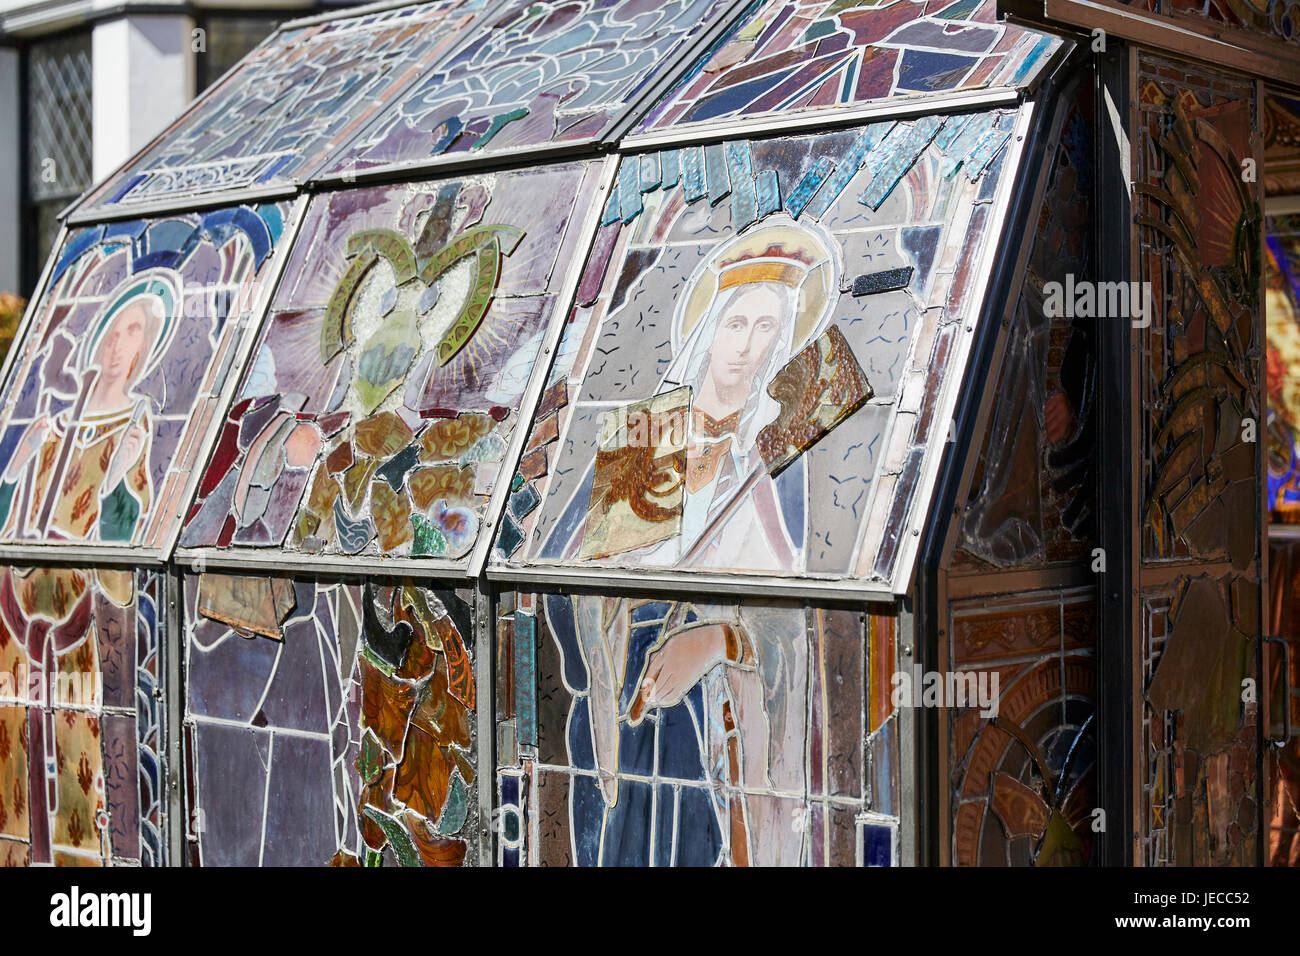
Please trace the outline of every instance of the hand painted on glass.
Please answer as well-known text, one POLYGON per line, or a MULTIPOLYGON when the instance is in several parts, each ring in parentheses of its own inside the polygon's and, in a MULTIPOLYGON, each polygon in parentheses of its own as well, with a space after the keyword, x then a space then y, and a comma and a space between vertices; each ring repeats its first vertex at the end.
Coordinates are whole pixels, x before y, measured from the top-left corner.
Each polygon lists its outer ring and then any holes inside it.
MULTIPOLYGON (((859 612, 821 610, 790 602, 723 604, 591 594, 528 597, 529 611, 516 611, 506 632, 513 644, 513 697, 498 704, 498 712, 537 748, 532 814, 538 818, 528 859, 548 865, 756 866, 854 863, 853 820, 864 808, 864 749, 882 725, 864 718, 866 659, 876 646, 866 639, 859 612), (538 647, 535 704, 531 663, 523 662, 538 647), (834 660, 837 680, 828 687, 825 668, 834 660), (533 621, 544 634, 533 640, 533 621)), ((876 809, 888 812, 892 800, 888 761, 875 768, 876 809)))
POLYGON ((178 295, 168 273, 149 277, 133 277, 108 305, 83 343, 73 372, 59 379, 48 375, 40 416, 25 429, 0 481, 0 514, 4 515, 4 536, 19 539, 47 537, 129 542, 154 498, 148 462, 153 430, 148 398, 135 389, 165 351, 175 330, 178 295))
POLYGON ((269 205, 256 208, 239 207, 151 221, 126 222, 80 230, 70 235, 38 304, 31 333, 14 363, 0 435, 0 539, 23 542, 76 542, 140 546, 161 551, 172 542, 199 449, 207 433, 246 325, 232 320, 249 312, 280 232, 287 206, 269 205))
POLYGON ((322 196, 315 201, 252 363, 212 458, 182 543, 226 547, 277 547, 295 552, 463 560, 474 545, 552 305, 547 284, 567 252, 569 214, 587 167, 565 166, 427 186, 384 187, 322 196), (537 194, 549 196, 549 204, 536 205, 537 194))
POLYGON ((159 679, 158 628, 159 577, 145 572, 43 567, 0 570, 0 697, 6 701, 0 708, 0 864, 105 865, 163 865, 164 859, 160 701, 153 695, 159 679))
POLYGON ((577 553, 582 558, 635 554, 639 563, 673 566, 716 566, 728 555, 743 554, 756 568, 792 570, 802 539, 807 486, 799 455, 865 402, 872 391, 842 334, 827 327, 841 272, 829 237, 814 227, 776 218, 718 246, 688 282, 674 316, 675 360, 666 371, 652 410, 644 401, 608 412, 602 426, 588 511, 577 553), (616 427, 616 421, 631 419, 635 427, 616 427))

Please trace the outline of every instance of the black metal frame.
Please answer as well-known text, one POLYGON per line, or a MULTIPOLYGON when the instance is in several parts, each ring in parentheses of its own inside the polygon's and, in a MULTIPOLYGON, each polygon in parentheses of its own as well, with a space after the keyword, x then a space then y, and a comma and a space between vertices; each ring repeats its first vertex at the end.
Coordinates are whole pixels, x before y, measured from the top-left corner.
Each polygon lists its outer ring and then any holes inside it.
MULTIPOLYGON (((1134 864, 1133 738, 1135 729, 1130 718, 1135 693, 1132 640, 1136 593, 1133 562, 1135 526, 1129 518, 1137 507, 1136 489, 1129 480, 1101 481, 1098 494, 1098 538, 1106 557, 1106 572, 1099 577, 1097 664, 1098 755, 1097 796, 1106 814, 1106 828, 1098 836, 1099 861, 1106 866, 1134 864)), ((1130 268, 1131 209, 1125 169, 1106 103, 1107 95, 1119 111, 1119 122, 1126 123, 1129 110, 1129 57, 1126 45, 1116 42, 1108 52, 1094 55, 1094 188, 1097 206, 1094 253, 1098 280, 1128 280, 1130 268)), ((1133 476, 1135 464, 1130 419, 1134 411, 1131 384, 1132 354, 1129 324, 1103 320, 1098 327, 1099 368, 1098 385, 1098 475, 1133 476)))

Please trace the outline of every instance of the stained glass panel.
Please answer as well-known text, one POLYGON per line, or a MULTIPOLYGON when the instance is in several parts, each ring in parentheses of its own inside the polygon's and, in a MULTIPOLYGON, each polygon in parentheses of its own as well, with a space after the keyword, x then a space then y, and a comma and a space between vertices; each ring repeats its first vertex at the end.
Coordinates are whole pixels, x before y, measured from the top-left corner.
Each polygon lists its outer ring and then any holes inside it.
POLYGON ((1258 429, 1265 330, 1261 300, 1259 185, 1242 175, 1242 158, 1259 154, 1253 121, 1257 108, 1254 83, 1144 54, 1138 60, 1134 138, 1137 175, 1134 242, 1141 242, 1140 275, 1150 296, 1149 321, 1134 324, 1136 392, 1140 397, 1142 544, 1137 580, 1141 630, 1133 639, 1145 695, 1137 741, 1141 775, 1140 842, 1145 865, 1252 865, 1258 855, 1260 819, 1255 799, 1259 705, 1240 690, 1260 680, 1251 636, 1262 633, 1261 491, 1264 486, 1258 429))
POLYGON ((1267 323, 1267 360, 1269 455, 1268 492, 1272 521, 1287 523, 1300 523, 1300 215, 1270 216, 1265 223, 1265 307, 1267 323))
POLYGON ((496 648, 499 866, 891 865, 892 854, 878 846, 899 811, 897 718, 890 693, 895 651, 892 618, 860 611, 754 601, 714 604, 681 599, 609 594, 506 593, 498 609, 496 648))
POLYGON ((718 0, 582 0, 552 5, 517 0, 461 50, 422 79, 331 163, 334 171, 416 162, 440 155, 486 153, 539 145, 588 141, 608 131, 632 95, 650 82, 684 45, 707 26, 723 3, 718 0))
POLYGON ((160 139, 88 198, 85 205, 114 207, 250 187, 284 185, 299 181, 388 101, 410 79, 444 52, 485 4, 482 0, 440 0, 358 16, 289 28, 253 52, 227 80, 165 131, 160 139))
POLYGON ((187 679, 185 756, 192 865, 403 865, 456 866, 477 861, 479 823, 471 591, 440 590, 411 583, 349 582, 210 574, 186 575, 184 585, 187 679))
POLYGON ((0 866, 35 863, 80 866, 164 864, 165 860, 165 737, 161 697, 164 613, 163 576, 146 571, 62 568, 14 569, 0 568, 0 866))
POLYGON ((157 551, 170 545, 198 458, 232 364, 252 324, 291 205, 282 203, 115 223, 71 231, 62 248, 10 376, 0 417, 0 539, 11 542, 130 544, 157 551))
POLYGON ((947 4, 901 0, 879 4, 840 0, 770 0, 740 18, 637 128, 646 131, 697 122, 835 107, 889 97, 1029 84, 1059 49, 1061 39, 998 21, 995 0, 956 0, 947 4))
POLYGON ((320 195, 313 200, 262 334, 220 436, 180 543, 185 547, 274 548, 296 553, 424 558, 463 565, 475 543, 517 419, 520 403, 578 240, 581 212, 595 204, 597 164, 580 163, 439 182, 358 189, 320 195))
POLYGON ((991 236, 990 203, 1001 177, 1015 112, 992 112, 884 123, 822 135, 689 147, 624 159, 520 467, 493 557, 499 564, 677 568, 892 579, 904 537, 927 497, 921 486, 925 456, 942 450, 944 388, 959 374, 959 343, 970 314, 976 264, 991 236))

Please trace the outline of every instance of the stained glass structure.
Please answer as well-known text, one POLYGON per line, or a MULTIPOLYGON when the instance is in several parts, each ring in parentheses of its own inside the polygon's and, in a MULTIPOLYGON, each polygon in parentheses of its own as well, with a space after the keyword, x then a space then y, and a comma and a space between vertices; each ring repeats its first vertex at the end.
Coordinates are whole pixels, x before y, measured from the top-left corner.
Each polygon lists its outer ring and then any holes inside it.
MULTIPOLYGON (((998 20, 993 0, 555 0, 433 0, 287 23, 74 209, 6 368, 0 426, 0 862, 211 865, 830 865, 1094 863, 1105 856, 1085 822, 1099 794, 1102 627, 1114 627, 1094 562, 1103 534, 1096 448, 1110 445, 1098 390, 1102 327, 1048 308, 1049 286, 1092 281, 1115 253, 1083 239, 1101 228, 1094 62, 1060 35, 998 20), (917 848, 917 756, 934 757, 935 848, 917 848), (973 698, 922 701, 922 666, 970 676, 973 698)), ((1128 125, 1142 153, 1133 227, 1163 322, 1132 335, 1156 364, 1132 369, 1143 441, 1129 476, 1146 524, 1130 531, 1138 606, 1120 629, 1141 679, 1130 702, 1144 779, 1132 827, 1148 862, 1247 860, 1253 780, 1236 749, 1256 717, 1213 696, 1249 672, 1238 652, 1258 621, 1259 525, 1236 521, 1260 476, 1239 427, 1255 401, 1262 330, 1248 245, 1259 223, 1251 191, 1226 173, 1248 145, 1248 84, 1228 76, 1217 86, 1147 56, 1128 125), (1212 857, 1180 799, 1233 817, 1212 857), (1190 676, 1207 647, 1222 681, 1199 696, 1190 676), (1168 130, 1198 144, 1193 161, 1170 160, 1168 130), (1212 617, 1227 637, 1209 642, 1190 623, 1212 617)), ((1272 295, 1287 295, 1295 253, 1277 219, 1272 295)), ((1298 142, 1276 109, 1270 121, 1280 149, 1298 142)), ((1292 421, 1284 385, 1272 430, 1292 421)))

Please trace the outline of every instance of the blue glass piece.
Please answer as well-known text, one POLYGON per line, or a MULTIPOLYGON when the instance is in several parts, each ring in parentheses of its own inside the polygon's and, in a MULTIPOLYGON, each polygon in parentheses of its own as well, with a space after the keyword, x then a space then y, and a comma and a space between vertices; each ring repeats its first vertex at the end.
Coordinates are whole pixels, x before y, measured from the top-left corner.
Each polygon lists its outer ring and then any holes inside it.
POLYGON ((620 781, 617 804, 609 809, 605 823, 605 834, 601 866, 627 866, 644 867, 649 865, 649 852, 651 833, 651 784, 624 779, 620 781))
POLYGON ((823 217, 831 205, 843 191, 861 167, 867 156, 896 125, 893 120, 870 125, 861 131, 837 166, 834 173, 817 193, 814 199, 809 205, 808 212, 818 218, 823 217))
POLYGON ((687 203, 692 203, 704 197, 707 193, 704 170, 704 161, 703 148, 699 146, 692 146, 681 150, 682 179, 685 197, 687 203))
POLYGON ((938 225, 930 225, 915 227, 905 227, 900 230, 899 243, 916 270, 916 274, 913 288, 924 302, 934 264, 943 227, 938 225))
POLYGON ((797 220, 818 189, 835 168, 835 163, 828 157, 823 156, 819 159, 812 169, 805 174, 786 201, 786 208, 797 220))
MULTIPOLYGON (((102 237, 104 241, 120 237, 134 240, 141 236, 147 225, 147 220, 129 220, 110 223, 104 226, 102 237)), ((275 209, 272 205, 270 208, 275 209)))
POLYGON ((500 779, 500 784, 501 800, 502 804, 512 806, 517 805, 518 801, 518 789, 519 777, 508 775, 502 775, 500 779))
POLYGON ((757 214, 760 219, 781 209, 782 202, 780 190, 778 173, 773 169, 762 170, 757 177, 756 188, 757 214))
POLYGON ((982 138, 997 124, 997 113, 985 113, 967 117, 960 132, 956 136, 949 138, 948 144, 942 147, 946 159, 941 168, 941 174, 946 177, 951 177, 963 163, 964 159, 977 145, 982 138))
POLYGON ((503 514, 501 525, 496 544, 497 551, 504 557, 509 558, 517 550, 524 540, 524 534, 515 521, 507 514, 503 514))
POLYGON ((571 709, 568 734, 569 762, 575 769, 591 771, 595 771, 595 760, 589 714, 589 698, 581 697, 574 701, 571 709))
POLYGON ((893 856, 892 849, 892 828, 887 825, 867 823, 863 825, 863 865, 870 867, 888 867, 892 865, 893 856))
POLYGON ((594 481, 594 469, 587 471, 568 505, 564 510, 553 531, 540 550, 540 558, 554 558, 562 556, 565 543, 570 540, 580 524, 586 520, 591 487, 594 481))
POLYGON ((439 155, 451 146, 464 130, 466 124, 458 117, 451 117, 442 124, 443 134, 436 139, 430 151, 430 155, 439 155))
POLYGON ((600 861, 600 849, 606 808, 594 776, 575 774, 571 779, 571 817, 573 829, 572 836, 575 854, 575 865, 582 867, 595 867, 600 861))
POLYGON ((132 272, 136 273, 150 269, 157 268, 178 269, 186 257, 186 253, 169 250, 160 250, 137 257, 132 264, 132 272))
POLYGON ((216 245, 220 246, 236 231, 242 232, 248 239, 253 248, 254 254, 259 263, 269 257, 273 247, 273 240, 265 220, 247 207, 237 207, 204 214, 201 219, 201 228, 207 231, 214 239, 216 245))
POLYGON ((682 786, 679 791, 679 807, 677 816, 676 861, 677 867, 708 867, 716 864, 722 849, 722 838, 709 790, 700 787, 682 786))
POLYGON ((980 61, 980 57, 975 56, 909 49, 904 51, 898 69, 897 89, 901 91, 933 92, 951 89, 957 86, 980 61))
POLYGON ((963 169, 972 182, 980 176, 1009 139, 1011 132, 1011 124, 1009 120, 1005 124, 999 123, 987 130, 963 161, 963 169))
POLYGON ((531 614, 515 611, 513 632, 515 707, 517 730, 517 740, 520 745, 533 747, 537 745, 536 694, 535 674, 536 666, 536 618, 531 614))
POLYGON ((778 71, 727 87, 715 95, 702 98, 686 112, 680 121, 686 123, 702 121, 742 111, 763 94, 778 87, 800 67, 792 66, 786 69, 778 71))
POLYGON ((547 622, 559 648, 563 662, 564 679, 567 685, 580 695, 588 690, 587 674, 583 666, 577 640, 571 599, 566 596, 550 594, 545 596, 544 601, 547 622))
POLYGON ((272 203, 258 205, 256 211, 263 221, 271 238, 272 245, 277 243, 284 227, 283 217, 278 206, 272 203))
POLYGON ((707 717, 703 704, 703 686, 696 684, 679 705, 660 710, 659 743, 659 776, 681 780, 705 780, 706 776, 697 736, 697 726, 702 726, 707 717))
POLYGON ((519 868, 519 850, 512 848, 502 848, 502 862, 503 868, 519 868))
POLYGON ((648 153, 640 157, 640 192, 650 192, 660 187, 661 179, 659 157, 658 153, 648 153))
POLYGON ((53 287, 67 267, 78 258, 87 250, 100 241, 103 236, 105 227, 99 226, 92 228, 88 228, 73 234, 70 239, 66 242, 64 251, 52 273, 49 280, 49 286, 53 287))
POLYGON ((882 143, 883 148, 893 139, 893 146, 884 162, 874 168, 872 178, 857 201, 874 210, 878 208, 912 167, 920 155, 939 131, 944 121, 943 117, 927 116, 908 124, 899 124, 882 143))
POLYGON ((676 832, 676 800, 673 786, 661 783, 657 788, 656 798, 657 802, 654 865, 658 867, 667 867, 671 865, 676 832))
POLYGON ((535 509, 540 502, 541 498, 540 494, 532 484, 525 484, 516 492, 512 494, 509 500, 510 513, 516 518, 521 520, 535 509))
POLYGON ((982 0, 957 0, 955 2, 932 15, 938 19, 958 20, 968 20, 982 0))
POLYGON ((748 141, 725 142, 724 149, 733 191, 731 206, 733 228, 738 232, 758 219, 756 187, 754 177, 750 147, 748 141))
POLYGON ((680 176, 680 154, 678 150, 668 150, 660 153, 661 181, 663 187, 668 188, 677 184, 680 176))
POLYGON ((620 167, 619 176, 620 218, 626 223, 632 221, 640 214, 643 208, 639 183, 639 172, 640 166, 635 157, 625 158, 620 167))
POLYGON ((1038 40, 1016 69, 1009 81, 1009 85, 1016 86, 1022 85, 1031 74, 1037 71, 1043 59, 1050 54, 1055 42, 1054 38, 1044 36, 1038 40))
POLYGON ((297 158, 290 153, 280 157, 271 164, 262 175, 255 179, 257 183, 267 182, 274 178, 279 171, 297 158))
MULTIPOLYGON (((657 623, 645 626, 636 626, 634 621, 626 653, 625 680, 619 702, 620 712, 625 714, 629 712, 639 692, 639 681, 648 655, 662 634, 662 626, 657 623)), ((657 616, 662 617, 662 611, 657 616)))
POLYGON ((619 725, 619 751, 618 760, 620 772, 649 776, 654 773, 656 724, 652 719, 645 719, 634 727, 625 722, 619 725))
POLYGON ((705 171, 710 205, 715 205, 731 193, 730 177, 728 172, 725 151, 721 145, 716 144, 705 147, 705 171))
POLYGON ((792 542, 797 549, 802 549, 804 541, 805 510, 808 499, 804 459, 800 457, 793 461, 774 478, 778 497, 792 542))
POLYGON ((631 609, 629 616, 631 621, 635 624, 641 624, 664 620, 671 609, 670 603, 666 601, 653 601, 640 604, 631 609))
POLYGON ((972 121, 982 118, 979 114, 967 114, 949 117, 943 128, 936 136, 934 142, 943 152, 948 152, 959 135, 963 133, 972 121))
POLYGON ((167 251, 173 252, 188 248, 196 230, 191 223, 180 220, 167 219, 156 222, 148 227, 143 238, 148 252, 167 251))
POLYGON ((106 204, 117 203, 138 184, 148 178, 147 174, 136 174, 126 179, 117 190, 105 199, 106 204))
POLYGON ((621 193, 619 184, 616 180, 612 185, 611 192, 601 222, 602 226, 610 225, 621 221, 621 193))

